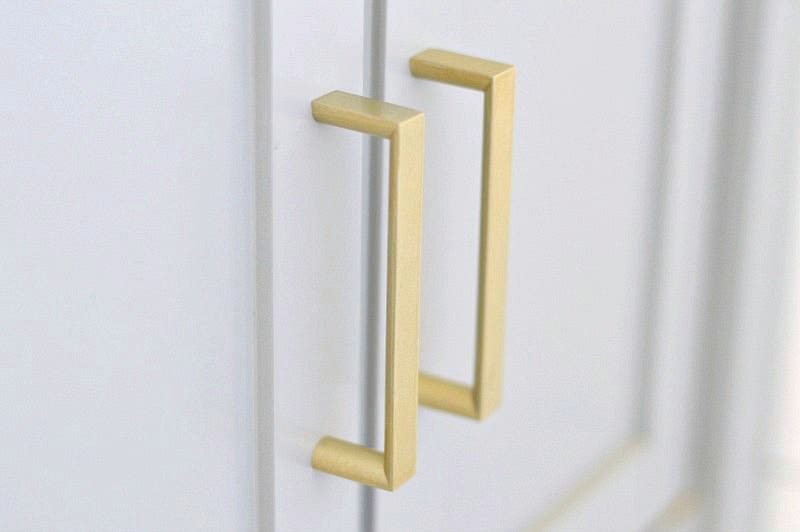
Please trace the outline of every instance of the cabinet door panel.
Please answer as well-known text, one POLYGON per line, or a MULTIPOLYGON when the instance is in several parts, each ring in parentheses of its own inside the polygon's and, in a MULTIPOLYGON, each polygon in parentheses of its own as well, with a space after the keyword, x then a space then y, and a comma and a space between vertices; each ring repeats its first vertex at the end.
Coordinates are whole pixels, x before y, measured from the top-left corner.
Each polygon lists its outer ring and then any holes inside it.
POLYGON ((255 452, 253 425, 254 304, 251 32, 249 1, 169 2, 1 2, 0 7, 0 224, 0 487, 0 530, 242 530, 254 527, 253 456, 255 452))
POLYGON ((480 423, 424 408, 420 411, 418 474, 404 489, 392 494, 379 493, 376 500, 377 530, 513 530, 544 525, 569 529, 620 530, 640 528, 682 485, 688 420, 685 403, 668 395, 688 393, 692 351, 689 341, 666 342, 663 332, 673 327, 692 327, 696 302, 691 281, 677 269, 698 271, 696 233, 684 234, 696 205, 684 189, 675 204, 666 200, 675 187, 668 167, 675 111, 677 12, 665 2, 424 2, 390 3, 387 15, 386 98, 425 111, 426 129, 420 370, 470 383, 474 358, 482 106, 481 93, 411 77, 407 59, 426 48, 436 47, 516 65, 517 69, 503 404, 494 415, 480 423), (677 289, 682 297, 664 297, 677 289))
POLYGON ((271 157, 273 196, 273 298, 275 380, 276 530, 357 530, 359 484, 311 469, 311 452, 319 439, 327 434, 358 443, 361 432, 361 390, 363 386, 359 352, 362 136, 355 132, 320 124, 311 117, 311 100, 333 90, 361 93, 363 49, 363 2, 350 0, 343 2, 273 2, 272 41, 273 119, 271 157))

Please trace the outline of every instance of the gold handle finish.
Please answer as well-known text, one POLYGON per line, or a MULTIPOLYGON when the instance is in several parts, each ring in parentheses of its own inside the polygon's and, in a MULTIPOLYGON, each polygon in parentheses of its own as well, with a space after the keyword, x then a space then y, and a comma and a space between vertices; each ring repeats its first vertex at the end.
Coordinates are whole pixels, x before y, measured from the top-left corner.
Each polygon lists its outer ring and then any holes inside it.
POLYGON ((483 91, 484 97, 481 216, 480 235, 478 297, 476 332, 476 356, 473 388, 423 373, 419 378, 420 404, 476 419, 484 419, 498 407, 501 397, 509 218, 512 157, 512 131, 515 77, 515 66, 435 49, 428 49, 410 58, 410 70, 414 76, 483 91))
POLYGON ((394 490, 414 475, 416 466, 418 391, 419 315, 421 236, 421 217, 424 135, 424 115, 418 111, 339 91, 335 91, 314 100, 312 104, 312 116, 319 122, 386 138, 390 141, 386 318, 385 449, 382 453, 364 446, 327 436, 317 443, 312 456, 312 467, 381 489, 394 490))

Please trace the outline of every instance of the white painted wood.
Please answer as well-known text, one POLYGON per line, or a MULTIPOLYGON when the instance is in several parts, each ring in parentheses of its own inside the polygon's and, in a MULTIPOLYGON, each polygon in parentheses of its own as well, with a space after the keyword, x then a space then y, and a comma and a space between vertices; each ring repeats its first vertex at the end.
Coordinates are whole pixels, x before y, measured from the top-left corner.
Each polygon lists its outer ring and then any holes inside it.
POLYGON ((765 520, 762 524, 765 525, 759 529, 771 532, 794 532, 800 529, 800 490, 797 485, 788 485, 777 483, 769 486, 768 498, 766 502, 767 506, 763 509, 765 520))
POLYGON ((271 167, 273 199, 274 368, 275 374, 276 531, 355 530, 359 527, 359 484, 311 469, 310 462, 313 447, 322 436, 331 435, 358 443, 361 436, 361 391, 363 387, 360 353, 362 136, 354 132, 316 123, 311 117, 310 100, 334 90, 362 93, 364 3, 354 0, 335 2, 319 0, 304 2, 275 2, 272 7, 272 95, 273 117, 271 167))
POLYGON ((253 528, 255 511, 254 466, 254 302, 251 23, 249 2, 0 2, 0 369, 0 530, 243 530, 253 528))
POLYGON ((424 370, 468 382, 471 375, 476 290, 481 113, 481 94, 410 77, 408 57, 428 47, 438 47, 512 63, 518 67, 504 398, 502 409, 482 424, 423 409, 420 413, 418 475, 396 493, 377 493, 377 530, 517 530, 531 527, 564 530, 638 530, 650 522, 689 481, 691 410, 698 316, 704 266, 707 193, 719 72, 718 57, 721 23, 716 2, 673 12, 671 3, 611 3, 421 2, 390 3, 387 18, 386 100, 425 110, 427 130, 424 218, 421 366, 424 370), (646 437, 637 445, 642 427, 646 437))
POLYGON ((800 106, 800 7, 795 1, 773 0, 762 2, 731 2, 728 50, 727 105, 722 111, 717 184, 728 191, 724 203, 717 205, 715 239, 717 261, 712 266, 718 275, 710 285, 706 351, 710 358, 705 401, 703 437, 699 465, 699 484, 707 501, 703 530, 757 530, 760 524, 757 504, 763 498, 763 475, 769 469, 766 457, 768 426, 768 407, 777 389, 778 370, 785 339, 783 318, 797 305, 796 292, 790 290, 796 256, 791 252, 796 228, 792 223, 798 212, 797 173, 800 106))
POLYGON ((786 165, 797 133, 798 6, 790 0, 685 2, 393 2, 385 13, 382 2, 251 1, 151 4, 4 3, 0 8, 0 424, 0 530, 358 530, 433 530, 641 530, 695 479, 701 487, 703 518, 676 525, 701 530, 751 529, 754 517, 765 394, 782 271, 762 268, 781 263, 785 214, 798 206, 786 165), (424 409, 420 413, 418 475, 396 493, 363 491, 357 484, 310 469, 311 450, 325 433, 356 441, 370 437, 364 420, 373 419, 381 448, 383 291, 374 281, 384 262, 385 198, 377 153, 358 134, 313 122, 309 101, 331 90, 365 91, 427 112, 423 269, 422 368, 468 382, 472 372, 477 267, 481 94, 410 77, 407 58, 426 47, 441 47, 517 64, 518 74, 504 406, 483 424, 424 409), (711 354, 698 367, 698 350, 711 354))

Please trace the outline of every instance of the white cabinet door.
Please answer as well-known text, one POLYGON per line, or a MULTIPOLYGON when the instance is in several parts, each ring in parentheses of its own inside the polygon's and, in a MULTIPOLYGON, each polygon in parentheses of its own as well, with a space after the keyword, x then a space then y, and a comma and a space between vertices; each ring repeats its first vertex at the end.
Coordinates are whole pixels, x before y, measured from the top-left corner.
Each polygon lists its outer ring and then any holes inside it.
POLYGON ((395 493, 377 493, 375 529, 381 532, 418 530, 475 531, 549 528, 616 532, 642 529, 686 485, 694 346, 692 342, 698 307, 696 279, 702 268, 703 195, 710 136, 705 128, 714 103, 700 73, 714 75, 717 17, 709 15, 716 6, 694 7, 680 14, 673 2, 510 2, 412 0, 388 3, 386 38, 386 99, 426 112, 426 160, 424 188, 420 370, 470 384, 474 359, 481 154, 482 93, 411 77, 407 61, 413 55, 432 46, 516 65, 517 70, 503 401, 499 411, 481 423, 422 407, 420 411, 417 476, 395 493))
POLYGON ((269 159, 272 178, 272 303, 275 397, 275 529, 283 531, 356 530, 360 523, 358 483, 310 469, 311 454, 319 438, 328 435, 359 443, 362 432, 361 392, 364 386, 360 355, 362 134, 318 123, 311 116, 311 101, 333 90, 362 94, 364 4, 358 0, 336 1, 273 2, 272 11, 272 135, 269 159))
POLYGON ((246 530, 255 527, 254 412, 253 99, 251 2, 219 0, 200 3, 190 0, 166 2, 0 2, 0 389, 0 530, 102 531, 107 530, 246 530))

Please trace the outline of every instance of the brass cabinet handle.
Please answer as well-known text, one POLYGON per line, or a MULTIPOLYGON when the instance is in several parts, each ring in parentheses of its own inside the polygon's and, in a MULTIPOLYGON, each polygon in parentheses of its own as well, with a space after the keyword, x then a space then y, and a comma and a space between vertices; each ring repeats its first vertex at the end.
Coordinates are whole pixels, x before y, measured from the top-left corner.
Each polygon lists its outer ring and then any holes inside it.
POLYGON ((512 136, 515 76, 515 66, 435 49, 428 49, 410 58, 410 69, 413 76, 484 91, 483 149, 482 154, 482 179, 476 353, 473 387, 421 373, 419 382, 420 404, 477 419, 484 419, 499 406, 501 397, 509 217, 510 203, 512 136))
POLYGON ((386 319, 385 449, 382 453, 361 445, 326 436, 317 443, 312 456, 312 467, 378 488, 394 490, 415 474, 417 435, 421 221, 424 136, 424 114, 418 111, 339 91, 335 91, 313 100, 312 113, 316 121, 390 139, 388 213, 388 256, 387 260, 386 319))

